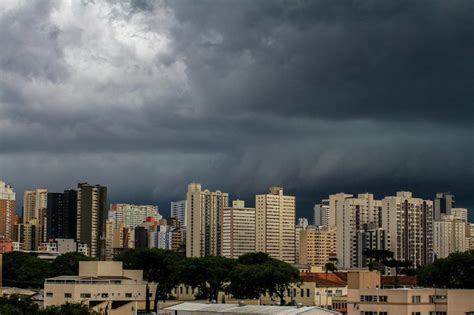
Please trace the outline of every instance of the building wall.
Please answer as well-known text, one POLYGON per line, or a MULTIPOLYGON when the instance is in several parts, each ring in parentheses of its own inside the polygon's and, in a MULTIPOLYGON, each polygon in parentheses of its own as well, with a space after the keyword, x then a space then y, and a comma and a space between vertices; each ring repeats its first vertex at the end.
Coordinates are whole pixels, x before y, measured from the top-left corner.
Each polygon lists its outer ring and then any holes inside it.
POLYGON ((223 209, 228 206, 228 194, 220 191, 212 192, 208 190, 201 190, 201 185, 197 183, 192 183, 188 185, 187 200, 187 212, 186 216, 187 221, 186 246, 186 255, 189 257, 201 257, 211 255, 221 255, 222 251, 222 233, 223 209))
POLYGON ((336 253, 336 227, 324 226, 308 226, 305 230, 301 230, 299 234, 300 241, 299 242, 299 263, 312 265, 321 266, 328 262, 330 257, 335 257, 336 253))
POLYGON ((222 251, 222 256, 229 258, 237 258, 246 253, 255 251, 255 208, 246 208, 243 200, 233 201, 233 206, 229 208, 224 208, 223 214, 222 251))
POLYGON ((266 252, 273 257, 289 263, 295 263, 295 196, 285 196, 282 187, 271 187, 268 194, 256 196, 256 251, 266 252))
POLYGON ((14 236, 14 225, 16 222, 16 196, 12 186, 9 185, 2 181, 0 181, 0 237, 13 240, 14 236))
POLYGON ((187 202, 186 200, 183 200, 179 201, 171 202, 171 218, 175 218, 179 221, 181 226, 186 226, 186 214, 187 202))

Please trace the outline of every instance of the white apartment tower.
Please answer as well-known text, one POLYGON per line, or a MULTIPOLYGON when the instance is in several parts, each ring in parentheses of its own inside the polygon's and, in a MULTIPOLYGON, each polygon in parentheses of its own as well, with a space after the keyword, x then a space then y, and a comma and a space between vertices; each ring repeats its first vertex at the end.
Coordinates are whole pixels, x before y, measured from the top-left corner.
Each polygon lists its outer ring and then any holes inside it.
POLYGON ((433 201, 413 197, 411 192, 397 192, 396 196, 385 197, 382 201, 382 226, 387 232, 390 238, 391 250, 394 254, 394 258, 399 260, 410 261, 415 265, 425 265, 432 262, 433 242, 433 201))
POLYGON ((316 204, 313 209, 314 213, 314 225, 317 226, 330 226, 329 222, 330 218, 330 212, 329 199, 323 199, 320 204, 316 204))
POLYGON ((358 259, 358 251, 357 233, 364 228, 364 225, 372 225, 377 227, 381 227, 381 220, 382 204, 380 200, 375 200, 373 194, 366 193, 360 194, 355 198, 350 195, 342 194, 331 195, 329 199, 330 201, 330 208, 334 208, 336 213, 336 223, 337 231, 336 236, 338 265, 343 268, 347 268, 360 267, 360 263, 358 259))
POLYGON ((187 197, 186 222, 187 231, 186 236, 186 255, 189 257, 201 257, 211 255, 222 255, 222 231, 223 209, 228 207, 228 194, 220 191, 212 192, 208 190, 202 190, 200 183, 192 183, 188 185, 187 197))
POLYGON ((120 203, 122 204, 111 204, 110 209, 110 215, 113 222, 113 228, 116 229, 122 226, 129 228, 133 228, 139 225, 145 221, 147 217, 152 217, 158 221, 163 217, 159 214, 158 205, 142 205, 126 204, 120 203))
POLYGON ((284 196, 282 187, 271 187, 268 194, 256 195, 256 251, 266 252, 273 257, 289 263, 295 263, 295 196, 284 196))
POLYGON ((224 208, 223 217, 223 227, 222 254, 224 257, 231 258, 237 258, 246 253, 255 252, 255 208, 246 208, 244 200, 236 200, 232 202, 232 207, 224 208))
POLYGON ((466 221, 456 218, 454 214, 448 215, 441 214, 440 220, 435 220, 433 223, 433 251, 436 258, 444 258, 454 252, 465 252, 468 248, 468 243, 466 240, 466 232, 467 226, 466 221))
POLYGON ((180 222, 180 226, 185 227, 186 225, 186 214, 187 202, 186 200, 183 200, 179 201, 171 202, 171 217, 176 219, 180 222))

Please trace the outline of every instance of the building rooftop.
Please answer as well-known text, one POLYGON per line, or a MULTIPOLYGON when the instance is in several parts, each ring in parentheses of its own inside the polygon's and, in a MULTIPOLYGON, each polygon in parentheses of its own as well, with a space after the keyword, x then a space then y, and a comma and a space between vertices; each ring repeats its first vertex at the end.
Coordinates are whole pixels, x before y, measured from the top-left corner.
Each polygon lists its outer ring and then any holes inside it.
POLYGON ((311 314, 320 315, 339 314, 341 313, 317 307, 306 307, 284 306, 274 306, 246 305, 240 306, 237 304, 209 304, 186 302, 166 308, 165 310, 183 311, 200 313, 213 314, 213 313, 220 314, 278 314, 311 314))
POLYGON ((317 287, 343 287, 347 286, 347 274, 338 272, 339 273, 300 273, 301 279, 305 282, 315 282, 317 287))

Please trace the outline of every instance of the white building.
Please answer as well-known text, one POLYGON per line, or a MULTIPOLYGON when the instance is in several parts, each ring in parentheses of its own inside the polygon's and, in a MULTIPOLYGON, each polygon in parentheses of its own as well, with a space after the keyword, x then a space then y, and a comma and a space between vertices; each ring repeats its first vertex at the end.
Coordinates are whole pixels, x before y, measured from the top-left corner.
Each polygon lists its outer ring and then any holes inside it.
POLYGON ((185 227, 186 225, 186 215, 187 201, 185 200, 180 200, 182 201, 177 201, 171 202, 171 216, 172 218, 176 218, 180 223, 180 225, 185 227))
POLYGON ((437 258, 444 258, 455 252, 463 252, 467 250, 466 233, 466 221, 455 218, 455 214, 447 215, 441 214, 440 219, 433 222, 433 251, 437 258))
POLYGON ((295 263, 295 196, 285 196, 282 187, 271 187, 268 194, 256 195, 256 251, 266 252, 273 257, 289 263, 295 263))
POLYGON ((341 268, 353 268, 362 267, 362 262, 358 262, 358 250, 357 233, 361 230, 368 224, 377 227, 381 227, 381 218, 382 204, 380 200, 375 200, 373 195, 368 193, 360 194, 355 198, 350 195, 342 194, 330 195, 330 208, 335 209, 336 215, 336 225, 337 229, 336 236, 336 241, 338 264, 341 268))
POLYGON ((223 239, 222 244, 222 256, 229 258, 237 258, 246 253, 255 251, 255 208, 245 208, 245 202, 241 200, 236 200, 232 202, 232 207, 224 208, 223 221, 223 230, 222 235, 223 239))
POLYGON ((228 194, 220 191, 212 192, 208 190, 202 190, 200 183, 192 183, 188 185, 187 197, 186 228, 186 255, 189 257, 201 257, 211 255, 221 255, 222 251, 222 229, 223 209, 228 207, 228 194))
POLYGON ((415 265, 425 265, 433 261, 433 202, 430 200, 424 200, 420 198, 414 198, 411 192, 397 192, 396 196, 385 197, 382 201, 382 227, 387 231, 390 238, 391 250, 394 254, 394 258, 399 260, 410 261, 415 265))
POLYGON ((163 217, 159 214, 159 210, 157 205, 138 205, 121 203, 119 204, 111 204, 110 209, 110 217, 113 221, 113 225, 114 229, 120 228, 118 227, 122 225, 128 228, 134 228, 139 225, 145 221, 147 217, 153 217, 158 221, 163 217))

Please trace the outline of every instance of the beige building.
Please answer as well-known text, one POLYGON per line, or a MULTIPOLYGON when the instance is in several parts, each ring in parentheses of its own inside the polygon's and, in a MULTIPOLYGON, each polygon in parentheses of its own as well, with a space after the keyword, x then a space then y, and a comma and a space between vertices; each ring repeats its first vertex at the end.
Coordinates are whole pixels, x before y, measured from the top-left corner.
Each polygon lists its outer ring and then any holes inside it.
POLYGON ((32 191, 24 191, 23 210, 23 223, 28 223, 32 219, 37 219, 40 221, 42 213, 47 207, 47 193, 48 193, 47 189, 40 188, 32 191))
POLYGON ((437 258, 444 258, 454 252, 463 252, 467 250, 466 233, 466 221, 458 219, 453 214, 449 215, 440 214, 441 219, 433 222, 433 251, 437 258))
MULTIPOLYGON (((122 266, 122 262, 90 261, 81 261, 79 264, 79 275, 75 276, 62 276, 46 279, 44 286, 44 306, 61 305, 67 303, 84 303, 96 311, 103 313, 107 309, 109 315, 125 315, 136 314, 136 310, 143 310, 146 296, 146 284, 143 280, 143 271, 139 270, 124 270, 122 266)), ((151 301, 153 301, 154 288, 151 288, 151 301)))
POLYGON ((4 182, 0 180, 0 237, 4 239, 14 240, 14 226, 17 220, 16 213, 16 195, 11 185, 9 185, 4 182))
POLYGON ((381 226, 381 218, 382 204, 380 200, 375 200, 373 194, 366 193, 360 194, 355 198, 350 195, 342 193, 330 196, 330 208, 335 208, 336 214, 336 224, 337 228, 336 237, 338 265, 342 268, 355 268, 362 267, 364 262, 358 260, 360 249, 358 248, 357 233, 364 228, 364 225, 373 225, 379 227, 381 226))
POLYGON ((409 261, 413 262, 415 266, 427 264, 433 262, 433 201, 413 197, 411 192, 397 192, 396 196, 385 197, 382 201, 382 227, 387 232, 390 239, 390 250, 394 253, 395 259, 409 261))
POLYGON ((200 184, 196 183, 192 183, 188 185, 187 197, 186 220, 186 255, 189 257, 201 257, 211 255, 222 255, 222 234, 223 210, 228 207, 228 194, 220 191, 212 192, 208 190, 202 190, 200 184))
POLYGON ((271 187, 268 194, 256 195, 256 251, 266 252, 273 257, 289 263, 295 263, 295 196, 285 196, 282 187, 271 187))
POLYGON ((112 219, 114 225, 112 226, 116 229, 122 225, 128 228, 133 228, 139 225, 144 222, 148 217, 152 217, 158 221, 163 217, 159 213, 158 206, 154 205, 139 205, 119 203, 120 204, 110 204, 110 219, 112 219))
POLYGON ((348 272, 348 288, 347 307, 348 315, 449 315, 459 315, 474 314, 474 290, 439 289, 437 288, 411 288, 381 289, 380 273, 376 272, 348 272))
POLYGON ((308 226, 307 228, 299 232, 299 263, 312 265, 321 266, 328 262, 330 257, 336 257, 336 227, 324 226, 308 226))
POLYGON ((223 212, 222 241, 222 256, 229 258, 237 258, 243 254, 255 251, 255 208, 246 208, 244 200, 236 200, 232 202, 232 207, 224 208, 223 212))

